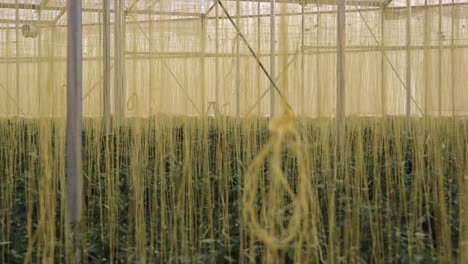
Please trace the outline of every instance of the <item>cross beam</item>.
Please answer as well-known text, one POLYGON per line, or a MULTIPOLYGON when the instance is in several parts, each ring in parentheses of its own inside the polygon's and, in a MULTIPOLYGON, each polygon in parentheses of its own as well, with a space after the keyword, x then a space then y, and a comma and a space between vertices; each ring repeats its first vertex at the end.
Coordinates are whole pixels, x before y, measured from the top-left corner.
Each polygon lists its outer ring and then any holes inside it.
MULTIPOLYGON (((276 0, 276 3, 299 4, 297 5, 301 5, 316 4, 329 5, 337 5, 338 1, 336 0, 276 0)), ((353 5, 356 4, 359 6, 381 6, 383 2, 382 0, 357 0, 353 1, 350 1, 353 5)), ((259 0, 255 1, 249 0, 241 0, 239 1, 258 2, 263 2, 268 3, 271 1, 269 0, 259 0)), ((348 4, 351 5, 351 3, 348 4)))

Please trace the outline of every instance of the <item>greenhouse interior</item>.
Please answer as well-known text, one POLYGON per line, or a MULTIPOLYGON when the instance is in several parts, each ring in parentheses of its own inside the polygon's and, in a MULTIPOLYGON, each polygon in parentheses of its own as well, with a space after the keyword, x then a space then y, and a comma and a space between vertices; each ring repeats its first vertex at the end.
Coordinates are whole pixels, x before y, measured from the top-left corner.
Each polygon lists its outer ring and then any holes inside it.
POLYGON ((0 263, 468 263, 468 0, 0 0, 0 263))

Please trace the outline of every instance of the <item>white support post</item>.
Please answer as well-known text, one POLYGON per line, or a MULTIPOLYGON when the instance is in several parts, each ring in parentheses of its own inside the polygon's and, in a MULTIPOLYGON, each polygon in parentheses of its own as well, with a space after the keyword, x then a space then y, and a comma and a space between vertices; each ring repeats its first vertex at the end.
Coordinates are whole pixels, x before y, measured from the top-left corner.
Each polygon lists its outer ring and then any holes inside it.
POLYGON ((316 46, 315 54, 316 56, 316 83, 317 93, 316 97, 317 113, 317 117, 321 118, 322 114, 321 109, 322 109, 321 104, 322 103, 321 96, 321 86, 320 65, 320 54, 319 50, 320 38, 320 7, 319 0, 316 5, 317 9, 317 14, 316 12, 317 20, 317 24, 316 29, 317 27, 316 46))
POLYGON ((301 114, 304 118, 305 112, 305 60, 304 56, 305 38, 304 36, 305 32, 305 20, 304 11, 305 3, 304 0, 301 4, 301 114))
POLYGON ((125 96, 124 76, 125 72, 124 68, 125 56, 124 52, 125 48, 125 42, 124 21, 125 17, 123 13, 124 9, 122 0, 115 0, 114 6, 115 14, 114 18, 115 22, 114 25, 115 29, 114 38, 115 45, 114 46, 114 60, 115 70, 114 81, 115 91, 114 95, 115 119, 116 125, 119 126, 122 124, 124 116, 125 96))
POLYGON ((383 7, 381 11, 381 39, 380 44, 382 48, 381 57, 381 114, 384 118, 387 114, 386 101, 387 100, 386 81, 386 70, 385 63, 386 65, 385 56, 385 7, 383 7))
MULTIPOLYGON (((105 79, 104 72, 104 51, 103 53, 104 41, 103 31, 104 29, 104 4, 103 2, 102 11, 97 11, 98 25, 98 45, 96 46, 100 47, 100 48, 97 53, 97 57, 102 59, 98 61, 98 67, 101 71, 101 80, 105 79)), ((99 101, 102 105, 103 107, 104 103, 103 93, 104 89, 104 85, 103 85, 101 93, 99 97, 99 101)), ((103 118, 104 116, 104 111, 102 111, 102 112, 103 118)), ((103 127, 101 128, 104 128, 104 122, 102 122, 103 127)), ((103 110, 104 108, 100 109, 103 110)), ((104 121, 104 118, 103 119, 102 121, 104 121)))
MULTIPOLYGON (((276 53, 275 49, 276 43, 276 29, 275 22, 276 24, 275 11, 275 0, 270 0, 270 77, 271 75, 273 79, 276 76, 275 71, 275 61, 276 53)), ((274 85, 270 83, 270 118, 273 118, 275 114, 275 90, 274 85)))
POLYGON ((412 92, 411 86, 412 88, 411 81, 412 81, 411 76, 411 52, 410 48, 411 42, 411 0, 407 0, 407 10, 406 33, 406 110, 407 126, 408 132, 411 132, 411 90, 412 92))
MULTIPOLYGON (((37 71, 37 85, 38 91, 37 96, 38 94, 37 103, 37 112, 39 116, 43 116, 44 112, 44 108, 41 103, 43 96, 43 92, 44 92, 42 84, 42 72, 41 70, 43 66, 42 63, 42 35, 40 31, 40 29, 37 38, 37 54, 38 58, 37 67, 36 73, 37 71)), ((40 8, 37 12, 38 14, 38 24, 40 24, 42 15, 41 17, 42 12, 40 8)))
MULTIPOLYGON (((56 54, 55 53, 55 46, 50 44, 50 55, 52 59, 50 63, 51 66, 49 74, 50 75, 49 80, 51 87, 49 88, 52 93, 55 94, 55 102, 57 103, 52 103, 51 106, 51 111, 52 117, 56 117, 57 115, 56 109, 58 108, 57 105, 59 101, 60 103, 60 93, 58 93, 56 89, 57 88, 56 84, 57 85, 54 81, 55 74, 54 76, 56 66, 55 65, 56 54)), ((51 39, 53 44, 56 42, 56 25, 54 25, 52 29, 52 34, 51 39)))
MULTIPOLYGON (((7 27, 6 30, 6 41, 5 45, 6 51, 6 56, 9 57, 11 56, 11 49, 10 45, 11 41, 10 32, 10 27, 7 27)), ((8 62, 5 66, 6 87, 11 87, 10 79, 10 65, 8 62)), ((9 118, 11 113, 10 101, 8 97, 4 97, 5 101, 3 103, 6 108, 6 110, 5 112, 7 116, 7 118, 9 118)))
MULTIPOLYGON (((236 38, 236 90, 236 116, 239 117, 240 115, 240 36, 237 35, 236 38)), ((240 0, 236 0, 236 24, 240 31, 240 0)))
POLYGON ((19 38, 20 34, 19 15, 19 5, 18 0, 15 0, 15 13, 16 39, 15 44, 16 42, 16 50, 15 52, 16 60, 15 64, 16 68, 16 101, 17 99, 16 105, 17 103, 16 111, 16 115, 19 116, 20 114, 20 107, 21 103, 20 96, 20 65, 19 61, 20 57, 20 45, 19 38))
POLYGON ((200 48, 200 54, 201 52, 200 61, 200 75, 201 81, 200 85, 201 91, 201 107, 202 115, 203 115, 207 114, 207 110, 206 99, 207 95, 206 90, 205 69, 206 65, 205 64, 206 40, 206 21, 204 13, 201 17, 201 21, 200 48))
POLYGON ((81 219, 82 173, 82 105, 82 11, 82 0, 67 0, 68 15, 67 36, 67 116, 66 139, 66 156, 67 198, 68 219, 69 223, 77 226, 81 219))
POLYGON ((442 82, 442 69, 443 65, 442 60, 442 0, 439 0, 438 11, 439 18, 438 29, 438 111, 440 117, 442 114, 442 82))
POLYGON ((431 81, 430 75, 430 70, 432 66, 431 59, 431 55, 430 38, 431 30, 429 12, 427 5, 427 0, 425 0, 424 11, 424 58, 423 56, 424 71, 424 116, 428 116, 429 104, 429 92, 432 86, 431 81))
MULTIPOLYGON (((261 54, 261 22, 260 9, 261 5, 259 0, 257 3, 257 54, 261 54)), ((261 84, 261 74, 260 67, 256 67, 257 71, 256 70, 257 80, 257 98, 260 98, 261 94, 262 85, 261 84)), ((261 102, 258 102, 257 107, 257 115, 260 116, 261 114, 261 102)))
POLYGON ((114 113, 115 117, 114 118, 116 124, 120 122, 119 116, 121 105, 119 104, 120 90, 120 78, 121 66, 119 61, 120 47, 120 41, 119 41, 121 33, 120 24, 121 17, 120 10, 120 0, 114 0, 114 105, 114 113))
POLYGON ((103 34, 104 32, 103 41, 103 132, 106 136, 110 131, 110 115, 111 111, 110 96, 110 4, 109 0, 103 0, 103 34))
POLYGON ((451 1, 452 4, 451 7, 451 38, 450 42, 451 50, 450 48, 451 54, 451 96, 452 102, 451 100, 452 110, 452 116, 455 117, 455 110, 456 112, 455 103, 455 71, 454 42, 455 36, 454 38, 455 30, 455 22, 454 24, 455 17, 455 13, 454 8, 455 10, 455 5, 454 0, 451 1))
MULTIPOLYGON (((142 114, 140 105, 139 104, 139 96, 137 86, 138 88, 138 80, 137 76, 138 76, 137 70, 138 72, 137 55, 137 33, 138 35, 137 27, 138 29, 137 24, 133 24, 132 27, 133 42, 132 45, 134 54, 133 55, 133 61, 132 65, 133 71, 132 76, 133 74, 133 80, 132 86, 131 97, 133 97, 136 99, 136 103, 130 109, 141 115, 142 114)), ((129 12, 134 12, 135 15, 136 10, 131 10, 131 7, 129 12)), ((125 59, 125 48, 124 50, 123 56, 125 59)), ((124 35, 124 41, 126 40, 125 33, 124 35)))
POLYGON ((156 108, 154 106, 155 102, 154 97, 154 88, 153 86, 155 82, 154 79, 156 74, 154 64, 155 64, 155 60, 153 52, 154 48, 153 34, 154 26, 153 13, 151 8, 148 14, 148 20, 150 21, 148 26, 149 28, 149 32, 148 37, 149 35, 148 43, 149 49, 149 56, 150 56, 148 61, 149 65, 148 70, 149 68, 148 75, 149 86, 148 91, 148 115, 150 116, 154 114, 156 108))
POLYGON ((125 1, 122 0, 120 3, 121 5, 120 9, 121 15, 120 25, 121 29, 120 43, 120 62, 121 68, 120 79, 121 77, 120 84, 120 88, 121 100, 120 98, 121 106, 121 112, 119 115, 121 119, 121 120, 123 124, 123 119, 125 118, 126 98, 126 63, 125 59, 126 43, 126 20, 125 1))
POLYGON ((345 99, 345 27, 346 5, 345 0, 338 0, 337 25, 337 73, 337 92, 336 109, 337 131, 337 146, 342 146, 342 137, 344 126, 345 99))
POLYGON ((215 101, 218 112, 220 110, 219 95, 219 75, 218 77, 219 71, 219 7, 218 0, 216 0, 215 7, 215 14, 216 18, 215 22, 216 26, 215 33, 215 55, 216 53, 215 62, 215 101))

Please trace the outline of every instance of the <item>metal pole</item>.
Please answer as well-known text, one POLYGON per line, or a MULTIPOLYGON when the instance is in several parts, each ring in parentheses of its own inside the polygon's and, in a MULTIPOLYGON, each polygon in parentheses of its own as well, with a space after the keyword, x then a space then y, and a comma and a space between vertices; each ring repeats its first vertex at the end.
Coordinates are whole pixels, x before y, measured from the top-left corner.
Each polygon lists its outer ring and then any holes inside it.
MULTIPOLYGON (((11 42, 10 35, 10 27, 7 27, 6 30, 6 44, 5 42, 6 50, 6 56, 9 57, 11 56, 11 52, 10 43, 11 42)), ((5 69, 6 79, 6 87, 10 87, 10 65, 11 64, 7 63, 5 65, 6 71, 5 69)), ((10 106, 10 101, 8 97, 3 97, 5 98, 4 105, 6 107, 5 112, 7 118, 9 118, 11 109, 10 106)))
POLYGON ((304 59, 304 55, 305 37, 304 39, 305 29, 304 12, 305 2, 302 2, 301 5, 301 115, 304 116, 305 114, 305 101, 304 103, 305 97, 305 67, 304 63, 305 63, 304 59))
MULTIPOLYGON (((275 48, 276 42, 275 44, 276 39, 275 14, 275 0, 270 0, 270 77, 271 75, 274 79, 274 76, 276 76, 275 71, 275 48)), ((275 111, 275 90, 273 84, 270 83, 270 118, 274 117, 275 111)))
POLYGON ((119 39, 121 44, 120 47, 121 48, 120 53, 121 74, 120 75, 121 80, 120 83, 121 87, 120 88, 121 97, 120 101, 121 105, 121 112, 119 115, 123 122, 123 120, 125 116, 126 96, 126 84, 125 86, 126 80, 125 54, 126 48, 126 20, 125 5, 125 1, 121 0, 121 24, 120 22, 121 29, 121 35, 119 39))
POLYGON ((110 115, 111 111, 110 96, 110 4, 109 0, 103 0, 103 31, 104 35, 103 40, 103 132, 106 136, 110 130, 110 115))
POLYGON ((407 0, 407 10, 406 33, 406 112, 407 124, 408 132, 412 131, 411 130, 411 85, 411 52, 410 48, 411 42, 411 0, 407 0))
MULTIPOLYGON (((133 57, 133 65, 132 63, 133 69, 133 85, 132 90, 134 91, 129 93, 132 95, 128 98, 131 100, 136 99, 135 103, 131 106, 130 110, 133 110, 135 114, 136 113, 140 115, 142 114, 140 107, 139 100, 139 96, 137 87, 138 83, 137 73, 139 60, 137 60, 136 52, 137 50, 137 26, 136 24, 132 25, 133 41, 133 50, 135 53, 133 57), (129 98, 134 98, 132 99, 129 98)), ((125 33, 124 36, 123 41, 125 41, 126 40, 125 33)), ((125 58, 125 48, 124 51, 123 58, 125 58)), ((132 10, 134 11, 129 11, 134 13, 136 11, 132 10)))
MULTIPOLYGON (((60 93, 56 92, 56 83, 54 82, 55 62, 55 49, 54 45, 50 45, 49 50, 50 48, 50 53, 51 59, 50 63, 49 80, 49 91, 51 91, 51 93, 55 95, 55 103, 51 103, 51 113, 52 117, 55 117, 57 113, 56 112, 58 102, 61 102, 60 93)), ((52 43, 55 43, 56 33, 56 26, 52 27, 51 37, 52 43)))
POLYGON ((200 47, 201 51, 200 62, 201 68, 200 66, 201 84, 200 82, 201 88, 201 104, 202 102, 201 108, 202 114, 205 115, 207 110, 206 105, 206 93, 205 72, 205 66, 206 38, 206 34, 205 15, 201 15, 201 24, 200 47))
POLYGON ((82 148, 81 150, 82 142, 82 19, 81 14, 82 4, 82 0, 67 0, 68 17, 67 38, 67 117, 66 140, 66 164, 67 186, 67 199, 68 219, 70 224, 77 225, 81 219, 82 174, 82 148))
POLYGON ((120 7, 120 0, 114 0, 114 59, 114 110, 116 126, 120 121, 119 114, 121 113, 120 96, 121 98, 120 89, 120 76, 121 72, 120 55, 120 51, 121 49, 119 40, 121 35, 121 31, 120 22, 121 18, 120 7))
MULTIPOLYGON (((42 65, 41 60, 42 62, 42 47, 41 34, 40 29, 37 38, 37 47, 38 51, 37 52, 38 56, 37 67, 37 85, 38 91, 37 96, 38 94, 37 103, 38 103, 37 110, 38 115, 41 116, 44 114, 43 111, 43 107, 41 104, 42 99, 43 95, 42 93, 44 92, 42 84, 42 77, 41 73, 42 65)), ((39 8, 38 13, 38 21, 40 25, 41 17, 41 11, 39 8)))
POLYGON ((455 27, 454 18, 455 20, 454 5, 455 5, 454 0, 452 0, 451 13, 451 43, 450 41, 451 50, 450 48, 451 54, 451 87, 452 107, 452 116, 455 116, 455 110, 456 112, 455 105, 455 67, 454 46, 454 41, 455 27))
POLYGON ((316 13, 317 19, 317 23, 316 50, 316 55, 315 53, 316 59, 316 81, 317 95, 316 99, 317 109, 317 117, 321 117, 322 115, 321 108, 322 110, 321 104, 322 106, 321 93, 321 86, 320 65, 320 56, 319 47, 320 41, 319 43, 320 37, 320 6, 318 1, 317 3, 317 15, 316 13))
MULTIPOLYGON (((383 52, 381 54, 381 94, 381 113, 384 118, 387 114, 386 103, 386 96, 387 98, 386 91, 386 77, 385 56, 383 52)), ((381 47, 385 47, 385 7, 383 7, 381 13, 381 44, 380 42, 381 47)))
MULTIPOLYGON (((260 9, 260 1, 258 1, 257 4, 257 15, 258 13, 257 20, 257 54, 261 54, 261 24, 260 9)), ((261 94, 261 86, 262 88, 261 81, 261 76, 260 67, 256 67, 257 69, 256 73, 257 77, 257 98, 260 98, 261 94)), ((261 103, 260 101, 257 105, 257 113, 259 117, 261 113, 261 103)))
POLYGON ((337 93, 336 108, 337 130, 337 146, 342 146, 342 136, 344 125, 345 95, 345 27, 346 5, 345 0, 338 0, 337 26, 337 78, 337 93))
POLYGON ((15 3, 15 17, 16 23, 15 21, 16 31, 16 52, 15 50, 16 58, 16 96, 17 104, 16 115, 19 116, 20 112, 20 106, 21 102, 20 97, 20 68, 19 59, 20 47, 19 38, 20 34, 19 25, 19 5, 18 0, 16 0, 15 3))
POLYGON ((123 46, 124 42, 122 40, 125 35, 124 31, 123 14, 123 0, 115 0, 114 6, 115 12, 115 26, 114 40, 115 44, 114 46, 115 74, 114 78, 115 94, 114 105, 116 118, 115 118, 117 126, 120 126, 123 120, 124 114, 124 106, 125 102, 124 95, 124 59, 125 59, 124 55, 123 46))
POLYGON ((219 104, 219 75, 218 77, 219 71, 219 9, 218 0, 216 0, 215 7, 215 14, 216 18, 215 25, 216 23, 215 36, 215 55, 216 53, 215 62, 215 99, 217 110, 215 111, 220 111, 219 104))
POLYGON ((424 55, 423 59, 424 65, 424 84, 425 88, 424 101, 424 115, 427 116, 429 108, 429 92, 432 86, 430 79, 431 74, 430 73, 430 69, 432 66, 431 60, 430 39, 431 28, 430 27, 429 11, 427 7, 427 0, 425 1, 424 20, 424 55))
MULTIPOLYGON (((148 104, 148 115, 153 115, 156 109, 154 105, 155 104, 154 95, 154 89, 153 84, 155 83, 154 78, 156 74, 154 67, 155 59, 152 53, 153 49, 154 49, 153 34, 154 22, 152 21, 149 23, 149 40, 148 38, 149 51, 150 57, 148 61, 149 65, 149 73, 148 71, 149 77, 149 88, 148 95, 149 93, 148 104)), ((148 15, 148 20, 152 20, 153 12, 149 12, 148 15)))
MULTIPOLYGON (((236 116, 240 117, 240 65, 240 36, 237 35, 236 38, 236 116)), ((240 0, 236 0, 236 24, 239 29, 240 27, 240 0)))
POLYGON ((443 115, 442 114, 442 46, 442 0, 439 0, 438 13, 439 17, 438 30, 438 108, 439 116, 443 115))
MULTIPOLYGON (((99 80, 103 81, 105 77, 104 74, 104 55, 105 57, 103 50, 104 44, 104 38, 103 34, 104 28, 104 2, 102 7, 103 7, 101 11, 103 12, 97 12, 98 24, 99 24, 98 29, 98 45, 96 46, 100 47, 100 48, 97 53, 97 60, 98 67, 101 71, 101 76, 99 80)), ((104 90, 104 86, 103 84, 102 89, 102 90, 99 96, 99 100, 98 100, 102 105, 102 109, 100 110, 103 110, 104 104, 104 100, 103 96, 104 90)), ((102 111, 103 120, 101 121, 104 121, 104 112, 102 111)), ((104 122, 102 122, 102 127, 104 130, 104 122)), ((86 56, 82 59, 85 60, 86 56)))

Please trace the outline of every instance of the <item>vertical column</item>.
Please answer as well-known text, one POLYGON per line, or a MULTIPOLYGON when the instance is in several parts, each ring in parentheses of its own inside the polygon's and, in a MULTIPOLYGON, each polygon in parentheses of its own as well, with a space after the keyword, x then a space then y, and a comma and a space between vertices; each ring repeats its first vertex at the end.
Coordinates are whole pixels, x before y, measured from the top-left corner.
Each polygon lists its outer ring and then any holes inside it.
POLYGON ((148 87, 148 115, 150 116, 154 114, 156 107, 155 109, 154 103, 155 105, 154 92, 154 88, 153 86, 155 82, 154 80, 156 73, 154 68, 155 60, 153 52, 154 47, 153 34, 154 25, 153 16, 152 5, 150 5, 149 10, 150 10, 148 14, 149 26, 149 38, 148 43, 149 61, 148 59, 149 64, 148 79, 149 83, 148 87))
MULTIPOLYGON (((40 116, 44 115, 44 108, 41 104, 41 103, 43 96, 43 92, 44 92, 42 84, 42 70, 41 72, 42 66, 42 35, 40 31, 40 29, 37 38, 37 59, 38 57, 37 64, 37 90, 38 88, 37 97, 38 95, 37 102, 37 108, 36 113, 40 116)), ((41 20, 41 16, 42 12, 40 8, 38 11, 38 23, 40 26, 41 20)))
POLYGON ((337 131, 337 146, 342 146, 342 135, 344 127, 345 100, 345 27, 346 5, 345 0, 338 0, 337 25, 337 73, 337 92, 336 109, 337 131))
POLYGON ((121 35, 121 31, 120 22, 121 18, 120 9, 120 4, 121 0, 114 0, 114 118, 116 124, 120 122, 119 115, 121 112, 122 105, 120 105, 120 79, 121 67, 119 57, 120 59, 120 51, 121 49, 119 40, 121 35))
POLYGON ((381 11, 381 38, 380 43, 382 52, 381 53, 381 106, 381 114, 384 118, 387 114, 386 103, 387 98, 386 83, 386 77, 385 56, 385 7, 383 7, 381 11))
POLYGON ((408 132, 412 131, 411 130, 411 90, 412 92, 411 85, 411 52, 410 48, 411 42, 411 0, 407 0, 407 9, 406 32, 406 112, 407 124, 408 132))
POLYGON ((79 223, 81 219, 82 172, 82 162, 81 158, 82 154, 81 146, 82 140, 82 21, 81 12, 82 8, 81 4, 82 0, 67 0, 68 15, 67 38, 67 116, 66 139, 66 165, 67 187, 67 199, 68 219, 70 224, 74 225, 79 223))
MULTIPOLYGON (((103 9, 98 11, 97 13, 98 23, 98 44, 97 46, 101 49, 98 49, 97 54, 96 54, 98 58, 101 58, 101 60, 98 60, 96 64, 97 64, 100 71, 100 75, 103 81, 105 77, 104 74, 104 62, 103 64, 104 57, 103 48, 104 38, 103 34, 104 34, 104 3, 103 2, 102 8, 103 6, 103 9)), ((99 103, 101 103, 101 108, 100 110, 103 110, 103 103, 104 101, 103 96, 104 86, 103 84, 101 93, 99 96, 99 103)), ((105 112, 101 111, 101 113, 104 117, 103 113, 105 112)), ((104 125, 104 122, 101 124, 104 125)))
MULTIPOLYGON (((236 116, 240 116, 240 64, 240 36, 236 36, 236 116)), ((236 24, 239 29, 239 31, 241 30, 240 23, 240 0, 236 0, 236 24)))
POLYGON ((201 17, 201 22, 200 49, 201 49, 200 54, 201 54, 200 59, 200 75, 201 81, 200 85, 201 91, 201 109, 202 115, 208 114, 206 112, 207 109, 206 104, 206 96, 207 98, 206 91, 205 70, 205 62, 206 34, 206 21, 204 13, 201 17))
MULTIPOLYGON (((159 77, 156 82, 155 85, 158 91, 157 95, 158 99, 158 104, 157 108, 159 113, 163 113, 168 111, 169 105, 165 102, 165 98, 168 93, 166 87, 167 81, 167 70, 164 65, 167 65, 168 61, 164 55, 166 51, 167 47, 167 42, 164 36, 164 33, 168 26, 165 24, 157 23, 157 27, 162 30, 155 31, 158 32, 157 37, 158 48, 155 52, 157 56, 158 64, 159 77)), ((159 0, 159 9, 157 13, 159 16, 163 16, 163 12, 167 7, 169 1, 163 0, 159 0)), ((187 94, 190 94, 189 90, 193 89, 191 85, 190 86, 186 86, 187 94)), ((188 58, 187 61, 193 63, 197 60, 194 58, 188 58)), ((192 76, 189 77, 189 82, 192 81, 192 76)), ((190 111, 194 111, 196 109, 191 106, 192 110, 190 111)), ((188 114, 187 110, 184 114, 188 114)), ((189 104, 187 101, 185 105, 189 104)))
POLYGON ((442 0, 439 0, 438 11, 439 20, 438 23, 438 111, 440 117, 442 114, 442 63, 442 12, 442 0))
POLYGON ((51 113, 52 117, 56 117, 56 110, 57 106, 56 105, 60 102, 59 98, 60 98, 59 94, 56 90, 56 83, 54 77, 56 76, 54 75, 55 69, 55 50, 56 30, 56 26, 55 24, 52 28, 52 32, 51 41, 52 43, 49 48, 50 50, 50 54, 51 58, 50 63, 49 82, 48 87, 49 85, 49 90, 51 94, 56 94, 55 99, 56 97, 55 102, 51 104, 51 113))
MULTIPOLYGON (((260 8, 260 1, 257 1, 257 54, 261 55, 261 18, 260 13, 261 15, 260 8)), ((256 76, 257 74, 257 98, 260 98, 261 94, 261 76, 260 67, 257 67, 256 76)), ((257 105, 257 115, 260 116, 261 114, 261 100, 257 105)))
MULTIPOLYGON (((10 32, 10 26, 9 26, 7 27, 6 28, 6 41, 5 45, 6 51, 6 56, 10 58, 11 56, 11 49, 10 45, 11 41, 10 32)), ((4 99, 3 105, 5 110, 6 118, 9 118, 11 114, 11 109, 10 104, 11 98, 5 97, 4 96, 5 101, 4 99)), ((6 69, 5 71, 6 77, 6 86, 7 88, 11 87, 10 78, 11 80, 10 71, 10 63, 6 63, 5 65, 6 69)))
MULTIPOLYGON (((276 53, 275 49, 276 43, 275 44, 276 39, 275 14, 275 0, 270 0, 270 75, 273 80, 274 80, 276 75, 275 72, 275 59, 276 53)), ((275 114, 275 90, 274 86, 273 86, 270 81, 270 118, 272 118, 275 114)))
POLYGON ((114 21, 115 32, 114 33, 114 68, 115 74, 114 78, 115 94, 114 102, 115 112, 115 119, 117 126, 120 126, 123 120, 124 115, 125 97, 124 76, 125 72, 124 68, 125 56, 124 52, 125 48, 125 44, 124 19, 125 19, 123 7, 123 0, 115 0, 114 7, 115 12, 114 21))
POLYGON ((316 97, 317 113, 317 117, 321 117, 322 115, 321 108, 322 110, 321 89, 321 85, 320 64, 320 54, 319 50, 320 38, 320 5, 318 0, 316 7, 317 11, 316 15, 317 17, 316 25, 317 30, 316 34, 316 48, 315 52, 316 58, 316 83, 317 93, 316 97))
POLYGON ((110 4, 109 0, 104 0, 103 3, 103 48, 103 109, 103 132, 106 136, 108 134, 110 127, 110 114, 111 110, 110 99, 110 4))
POLYGON ((305 3, 306 2, 302 1, 301 6, 301 100, 301 115, 304 116, 305 114, 305 101, 304 103, 305 97, 305 70, 304 63, 305 65, 304 56, 304 50, 305 40, 304 36, 305 32, 305 28, 304 11, 305 3))
POLYGON ((432 91, 431 72, 432 63, 431 60, 431 24, 430 26, 431 20, 429 15, 429 11, 427 5, 427 0, 425 0, 424 11, 424 58, 423 56, 424 71, 424 115, 427 116, 429 112, 429 105, 430 100, 429 91, 433 92, 432 91))
MULTIPOLYGON (((129 81, 133 82, 132 83, 131 91, 129 91, 130 94, 128 104, 126 105, 127 109, 140 116, 144 115, 143 114, 139 102, 139 100, 142 90, 137 88, 142 80, 143 79, 139 79, 138 69, 137 50, 138 52, 137 44, 138 24, 132 24, 131 31, 132 31, 133 39, 132 48, 133 52, 132 61, 133 61, 132 66, 133 70, 132 77, 129 81)), ((132 12, 134 17, 135 17, 137 13, 135 9, 130 8, 127 12, 132 12)), ((125 58, 125 54, 126 48, 124 48, 123 58, 125 58)), ((124 34, 123 41, 126 41, 126 34, 124 34)))
POLYGON ((215 22, 216 26, 215 33, 215 72, 215 103, 216 107, 215 111, 217 112, 220 110, 219 95, 219 75, 218 77, 219 71, 219 7, 218 0, 216 0, 215 7, 215 14, 216 18, 215 22))
POLYGON ((120 45, 120 58, 121 72, 120 76, 121 80, 120 79, 121 108, 121 112, 119 115, 122 120, 122 122, 125 116, 126 96, 126 84, 125 86, 126 80, 126 62, 125 58, 126 46, 126 19, 125 2, 126 1, 122 0, 120 9, 121 15, 120 24, 121 30, 121 34, 119 39, 121 44, 120 45))
POLYGON ((16 31, 15 35, 16 35, 15 40, 16 44, 15 53, 16 59, 15 63, 16 69, 16 99, 17 103, 16 108, 16 115, 19 116, 20 114, 20 107, 21 103, 20 96, 20 66, 19 62, 20 56, 19 57, 20 49, 20 44, 19 40, 21 33, 20 35, 19 24, 19 5, 18 0, 15 0, 15 21, 16 31))
POLYGON ((456 109, 455 104, 455 67, 454 46, 455 22, 454 24, 455 16, 454 6, 455 6, 454 0, 450 2, 452 3, 451 8, 451 38, 450 42, 451 50, 450 48, 451 58, 451 93, 452 115, 454 118, 456 109))

